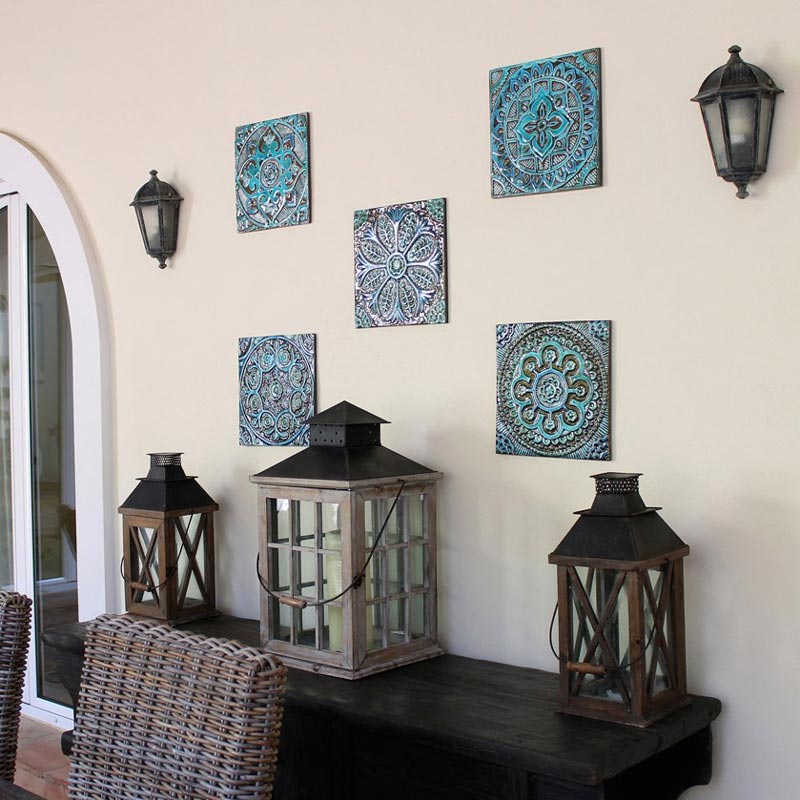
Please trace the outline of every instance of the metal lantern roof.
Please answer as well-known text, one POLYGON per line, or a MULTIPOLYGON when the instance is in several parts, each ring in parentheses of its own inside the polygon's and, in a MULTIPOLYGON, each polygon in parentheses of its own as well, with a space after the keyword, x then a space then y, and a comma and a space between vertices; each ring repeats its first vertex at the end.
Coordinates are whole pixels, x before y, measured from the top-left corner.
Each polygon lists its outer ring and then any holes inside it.
POLYGON ((120 513, 143 511, 150 511, 166 513, 189 509, 218 508, 218 505, 197 482, 195 476, 187 476, 181 465, 181 453, 150 453, 151 465, 147 476, 139 479, 139 483, 119 509, 120 513))
POLYGON ((380 425, 388 422, 344 400, 309 419, 310 433, 310 447, 253 476, 252 480, 259 482, 272 481, 350 483, 389 478, 421 475, 438 476, 438 472, 384 447, 380 442, 380 425))
POLYGON ((743 61, 739 55, 741 49, 738 45, 734 45, 729 48, 730 58, 726 63, 709 74, 702 84, 698 93, 692 100, 698 102, 722 94, 759 91, 774 94, 783 93, 782 89, 778 88, 772 78, 761 68, 743 61))
POLYGON ((150 170, 151 178, 136 193, 133 200, 130 205, 134 207, 138 205, 156 203, 160 201, 174 202, 176 203, 183 200, 179 193, 168 183, 157 178, 157 170, 150 170))
POLYGON ((576 512, 580 517, 550 556, 549 563, 571 563, 588 559, 635 563, 644 562, 667 555, 680 556, 688 554, 689 548, 657 513, 660 507, 647 507, 639 494, 637 481, 642 473, 623 473, 609 472, 591 476, 596 480, 596 496, 591 508, 576 512))

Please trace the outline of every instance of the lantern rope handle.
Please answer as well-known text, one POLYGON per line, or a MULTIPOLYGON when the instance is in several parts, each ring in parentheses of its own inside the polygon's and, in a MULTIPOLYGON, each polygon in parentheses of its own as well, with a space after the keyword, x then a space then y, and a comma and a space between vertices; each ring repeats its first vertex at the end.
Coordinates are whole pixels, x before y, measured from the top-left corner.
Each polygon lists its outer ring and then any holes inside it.
MULTIPOLYGON (((139 591, 146 591, 152 593, 166 586, 177 572, 180 559, 183 554, 185 548, 185 544, 183 541, 177 556, 175 565, 170 567, 166 571, 166 576, 164 581, 157 585, 142 584, 127 577, 124 572, 124 557, 120 559, 119 571, 124 584, 130 586, 139 591)), ((186 527, 187 532, 190 528, 194 514, 192 514, 186 527)))
MULTIPOLYGON (((644 648, 636 658, 628 661, 628 663, 609 668, 602 666, 603 674, 610 672, 618 672, 627 669, 639 661, 644 657, 654 638, 657 627, 654 623, 651 631, 644 648)), ((567 666, 572 665, 577 666, 585 662, 573 662, 567 658, 563 658, 555 649, 553 645, 553 630, 555 621, 559 606, 557 601, 550 621, 548 642, 552 653, 559 663, 567 666)), ((594 674, 593 670, 586 669, 582 671, 594 674)))
POLYGON ((260 571, 260 551, 257 555, 256 562, 256 575, 263 590, 269 595, 283 604, 302 609, 309 607, 317 607, 326 605, 342 597, 353 589, 361 586, 366 575, 367 569, 380 542, 386 527, 395 509, 405 485, 405 481, 401 480, 398 489, 391 506, 375 539, 363 566, 355 576, 350 584, 338 594, 332 597, 316 601, 310 601, 305 598, 294 595, 288 596, 276 593, 268 587, 260 571))

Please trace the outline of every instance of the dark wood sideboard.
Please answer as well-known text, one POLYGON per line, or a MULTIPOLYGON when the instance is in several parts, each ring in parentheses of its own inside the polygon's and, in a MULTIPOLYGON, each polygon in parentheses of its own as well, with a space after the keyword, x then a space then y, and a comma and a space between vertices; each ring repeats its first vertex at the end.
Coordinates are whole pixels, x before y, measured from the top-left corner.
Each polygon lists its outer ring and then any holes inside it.
MULTIPOLYGON (((710 782, 712 762, 711 722, 721 713, 718 699, 694 696, 691 704, 645 730, 565 715, 558 712, 558 675, 553 673, 447 655, 352 682, 291 669, 289 677, 274 800, 507 800, 675 800, 686 788, 710 782)), ((73 696, 77 695, 86 625, 77 623, 45 633, 46 642, 57 650, 61 677, 73 696)), ((259 622, 222 616, 182 626, 193 632, 236 639, 258 645, 259 622)), ((68 751, 72 737, 65 733, 65 747, 68 751)))

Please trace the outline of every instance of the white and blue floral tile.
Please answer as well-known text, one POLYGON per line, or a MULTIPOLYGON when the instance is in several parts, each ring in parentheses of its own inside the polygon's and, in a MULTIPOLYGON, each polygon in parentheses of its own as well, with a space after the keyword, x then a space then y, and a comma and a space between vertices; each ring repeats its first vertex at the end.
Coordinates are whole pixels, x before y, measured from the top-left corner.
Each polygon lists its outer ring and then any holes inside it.
POLYGON ((601 180, 600 49, 592 49, 491 70, 490 81, 491 191, 494 198, 600 186, 601 180))
POLYGON ((497 393, 496 452, 501 454, 597 460, 610 460, 610 320, 591 321, 518 323, 497 325, 497 393))
POLYGON ((447 318, 446 275, 446 210, 444 197, 356 211, 354 217, 355 291, 355 323, 357 328, 446 323, 447 318))
POLYGON ((297 334, 239 338, 239 444, 244 445, 309 445, 309 426, 305 423, 315 412, 316 378, 316 334, 297 334))
POLYGON ((297 225, 310 222, 310 188, 309 121, 307 112, 237 127, 235 139, 235 170, 237 231, 244 232, 297 225))

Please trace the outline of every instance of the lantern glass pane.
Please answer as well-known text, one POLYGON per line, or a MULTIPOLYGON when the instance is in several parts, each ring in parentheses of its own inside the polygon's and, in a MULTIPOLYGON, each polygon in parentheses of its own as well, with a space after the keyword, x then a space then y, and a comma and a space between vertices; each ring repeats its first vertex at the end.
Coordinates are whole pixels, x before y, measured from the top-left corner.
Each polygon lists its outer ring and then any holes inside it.
POLYGON ((321 647, 325 650, 336 652, 342 652, 342 610, 341 606, 327 605, 322 607, 323 618, 321 647))
POLYGON ((341 549, 341 529, 339 515, 339 504, 333 503, 321 503, 321 520, 323 540, 323 546, 327 549, 341 549))
POLYGON ((276 629, 271 632, 273 638, 282 641, 289 642, 291 638, 292 614, 292 608, 282 604, 275 598, 271 598, 273 619, 276 629))
POLYGON ((412 495, 407 498, 409 526, 409 538, 412 540, 419 540, 427 538, 427 495, 412 495))
POLYGON ((389 630, 389 645, 401 644, 408 641, 408 600, 404 596, 403 598, 393 599, 388 602, 389 630))
POLYGON ((367 633, 367 651, 383 649, 385 647, 384 640, 384 608, 383 604, 379 602, 367 606, 367 616, 368 620, 367 633))
POLYGON ((386 551, 387 563, 387 590, 389 595, 399 594, 405 592, 406 588, 406 570, 407 546, 399 546, 401 547, 390 548, 386 551))
POLYGON ((270 546, 269 550, 270 566, 271 574, 270 585, 273 591, 285 593, 289 593, 291 578, 291 550, 286 547, 280 547, 270 546))
POLYGON ((654 697, 673 688, 671 672, 672 648, 671 631, 670 585, 666 576, 670 574, 668 566, 661 569, 650 570, 643 576, 644 584, 645 629, 647 648, 645 655, 645 671, 647 678, 646 686, 649 695, 654 697))
POLYGON ((135 589, 133 595, 133 602, 151 606, 158 606, 158 599, 161 589, 157 588, 161 581, 160 576, 160 565, 157 539, 158 529, 140 526, 129 526, 129 534, 131 538, 131 564, 126 577, 131 581, 153 587, 153 591, 135 589), (140 552, 144 555, 142 559, 140 552))
POLYGON ((424 638, 429 635, 427 593, 414 593, 411 599, 411 610, 410 633, 412 639, 424 638))
POLYGON ((766 171, 767 165, 771 128, 772 117, 774 108, 774 95, 766 94, 761 97, 759 116, 758 150, 757 157, 757 170, 760 172, 766 171))
MULTIPOLYGON (((400 497, 387 522, 382 539, 382 543, 387 544, 395 544, 405 541, 407 514, 407 498, 400 497)), ((381 513, 377 515, 378 532, 394 499, 382 501, 381 513)))
POLYGON ((147 240, 147 249, 151 251, 161 252, 162 248, 161 229, 160 225, 159 212, 157 204, 145 204, 136 208, 140 213, 147 240))
POLYGON ((317 558, 314 552, 302 550, 296 553, 298 568, 298 583, 295 588, 294 595, 300 595, 308 599, 312 599, 316 600, 318 596, 317 587, 317 558))
MULTIPOLYGON (((326 599, 337 597, 341 594, 343 587, 341 552, 319 554, 322 578, 322 596, 326 599)), ((340 599, 333 604, 324 606, 325 611, 323 623, 324 637, 322 647, 327 650, 342 651, 343 612, 340 599)), ((341 545, 341 533, 326 533, 324 540, 327 545, 336 545, 338 550, 341 545)))
POLYGON ((294 503, 297 519, 293 519, 293 528, 295 536, 295 544, 299 546, 314 547, 316 544, 317 516, 320 511, 321 504, 309 501, 297 501, 294 503))
POLYGON ((715 100, 701 105, 709 142, 717 171, 730 168, 726 148, 722 122, 721 105, 719 98, 715 100))
POLYGON ((731 165, 733 169, 753 169, 755 162, 755 151, 754 147, 756 131, 755 119, 756 109, 756 98, 752 96, 744 97, 726 98, 724 102, 726 110, 730 144, 730 153, 731 165))
POLYGON ((177 222, 179 210, 179 206, 174 203, 162 203, 161 208, 161 213, 163 228, 163 248, 165 253, 174 253, 176 249, 177 233, 177 222))
POLYGON ((603 570, 586 567, 576 567, 577 581, 570 579, 570 592, 572 613, 571 630, 571 661, 605 669, 604 674, 586 674, 571 672, 571 694, 627 704, 630 700, 629 635, 628 612, 628 582, 626 573, 615 570, 603 570), (592 618, 604 623, 598 633, 592 618))
POLYGON ((268 505, 267 511, 268 515, 268 541, 272 542, 288 544, 290 542, 291 530, 291 508, 289 499, 280 498, 282 499, 271 499, 267 501, 268 505))
POLYGON ((411 589, 425 588, 426 584, 428 552, 428 548, 426 544, 417 543, 410 546, 410 573, 409 580, 411 589))
POLYGON ((304 646, 315 647, 316 643, 316 618, 317 620, 316 608, 312 607, 306 607, 305 609, 293 608, 294 620, 296 627, 296 638, 295 643, 304 646))
POLYGON ((384 597, 386 593, 385 584, 385 551, 381 548, 377 548, 367 567, 365 585, 366 583, 366 598, 369 600, 384 597))
POLYGON ((205 582, 206 578, 206 570, 205 537, 203 527, 206 515, 200 514, 179 517, 175 525, 175 551, 177 555, 177 586, 179 607, 183 609, 202 604, 207 602, 205 582), (197 569, 192 569, 193 564, 197 569))

